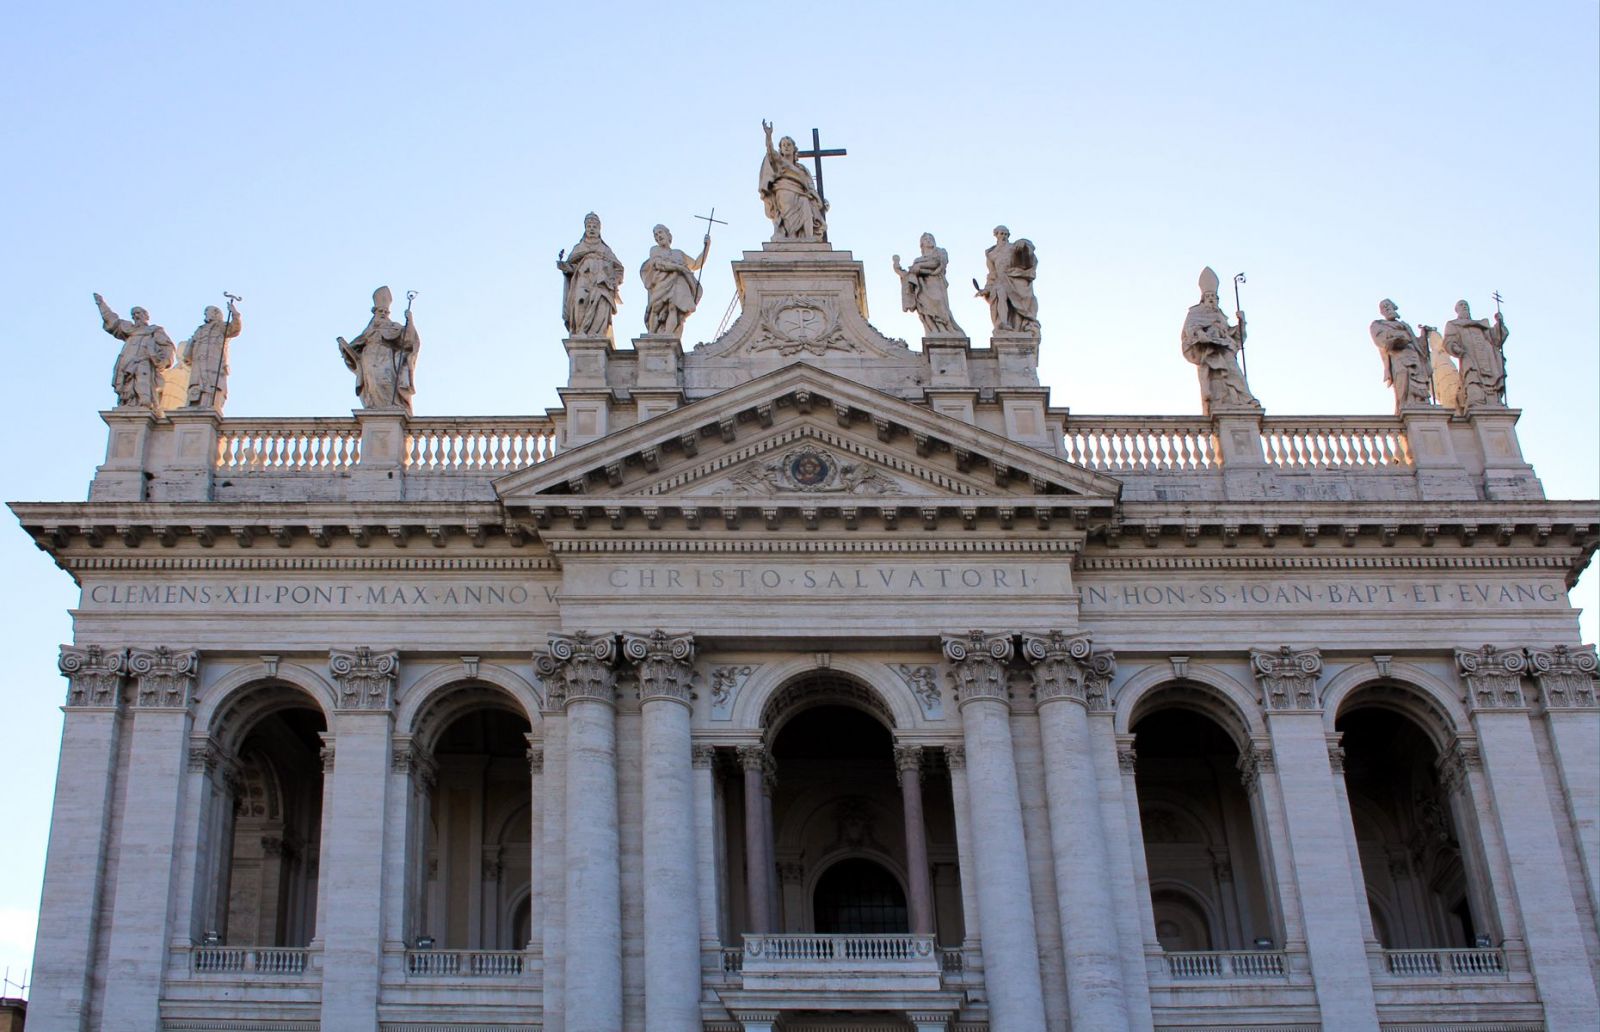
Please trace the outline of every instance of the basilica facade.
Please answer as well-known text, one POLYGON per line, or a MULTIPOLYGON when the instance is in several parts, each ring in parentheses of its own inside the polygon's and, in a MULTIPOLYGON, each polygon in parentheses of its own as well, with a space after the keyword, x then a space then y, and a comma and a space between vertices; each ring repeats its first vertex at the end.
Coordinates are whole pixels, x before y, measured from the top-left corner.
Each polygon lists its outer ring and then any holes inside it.
MULTIPOLYGON (((87 502, 12 504, 19 522, 81 587, 73 641, 60 649, 66 712, 29 1019, 34 1032, 734 1032, 738 1030, 1592 1030, 1600 968, 1600 727, 1594 646, 1582 644, 1568 591, 1600 542, 1600 505, 1546 499, 1492 380, 1504 325, 1466 319, 1442 351, 1387 311, 1372 332, 1397 385, 1395 416, 1269 417, 1233 361, 1244 330, 1216 309, 1217 277, 1204 278, 1181 341, 1200 378, 1204 416, 1091 416, 1056 407, 1039 379, 1033 245, 997 231, 986 287, 994 333, 976 346, 950 318, 943 254, 930 235, 901 280, 929 335, 914 349, 867 322, 863 264, 826 241, 825 209, 792 149, 770 136, 762 183, 775 238, 733 263, 743 313, 715 341, 684 350, 681 326, 699 298, 698 263, 660 231, 646 267, 650 332, 621 347, 612 338, 618 263, 594 218, 563 264, 571 373, 548 416, 418 418, 408 408, 419 330, 379 292, 368 329, 340 347, 364 403, 349 419, 224 418, 225 358, 187 369, 188 393, 162 389, 173 347, 129 351, 160 328, 105 312, 130 373, 87 502)), ((222 355, 236 312, 211 328, 222 355)))

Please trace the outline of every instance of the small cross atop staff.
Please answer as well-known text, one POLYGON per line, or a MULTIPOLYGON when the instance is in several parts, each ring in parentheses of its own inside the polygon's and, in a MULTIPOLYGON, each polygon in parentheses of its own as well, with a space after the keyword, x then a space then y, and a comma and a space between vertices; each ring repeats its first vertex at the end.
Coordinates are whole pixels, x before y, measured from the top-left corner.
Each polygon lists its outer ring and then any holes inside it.
MULTIPOLYGON (((728 225, 727 221, 715 219, 715 207, 710 208, 710 214, 706 216, 695 215, 694 218, 708 222, 704 239, 706 246, 709 247, 712 225, 717 224, 728 225)), ((698 286, 700 282, 703 266, 695 270, 695 281, 698 286)))
POLYGON ((822 149, 820 142, 820 134, 818 128, 812 128, 813 146, 811 150, 796 152, 796 158, 813 158, 814 164, 816 186, 819 198, 825 202, 826 198, 823 182, 822 157, 846 156, 847 152, 845 148, 831 149, 822 149))

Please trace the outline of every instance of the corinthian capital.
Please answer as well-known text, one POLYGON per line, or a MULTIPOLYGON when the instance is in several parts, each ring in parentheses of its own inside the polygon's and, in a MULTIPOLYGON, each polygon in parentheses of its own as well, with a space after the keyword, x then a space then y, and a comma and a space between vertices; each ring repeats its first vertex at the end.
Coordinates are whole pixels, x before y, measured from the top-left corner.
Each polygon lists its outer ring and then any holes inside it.
POLYGON ((135 678, 136 688, 133 698, 135 706, 143 708, 186 709, 191 701, 199 663, 199 651, 194 649, 176 650, 161 646, 154 649, 129 648, 127 661, 130 674, 135 678))
POLYGON ((339 649, 330 650, 329 669, 339 688, 338 710, 385 710, 389 708, 398 667, 398 650, 375 652, 367 646, 359 646, 351 650, 339 649))
POLYGON ((694 640, 692 634, 672 635, 657 628, 648 635, 626 633, 622 635, 622 654, 637 667, 640 697, 645 703, 655 699, 669 699, 690 706, 694 653, 694 640))
POLYGON ((1598 665, 1595 645, 1572 647, 1558 645, 1550 649, 1528 648, 1527 653, 1533 674, 1539 684, 1545 708, 1553 710, 1580 709, 1593 709, 1597 707, 1596 675, 1598 665))
POLYGON ((580 632, 570 635, 553 635, 549 644, 545 663, 541 665, 541 670, 548 670, 553 694, 564 708, 577 701, 585 700, 614 705, 616 700, 616 673, 614 666, 617 655, 615 637, 609 634, 596 635, 580 632))
POLYGON ((1010 633, 989 634, 975 629, 963 636, 946 636, 942 638, 943 654, 952 666, 951 676, 955 684, 959 708, 974 700, 989 699, 1010 705, 1006 671, 1015 651, 1010 633))
POLYGON ((1318 649, 1295 650, 1285 644, 1275 651, 1251 649, 1251 667, 1261 689, 1263 706, 1268 710, 1280 711, 1295 710, 1321 710, 1322 701, 1317 690, 1317 683, 1322 671, 1322 660, 1318 649))
POLYGON ((1455 649, 1455 656, 1459 673, 1467 689, 1467 704, 1472 711, 1501 708, 1522 708, 1525 704, 1521 681, 1529 666, 1527 655, 1520 649, 1502 650, 1487 644, 1478 649, 1455 649))
POLYGON ((122 649, 107 649, 97 645, 76 646, 62 644, 57 667, 69 682, 66 705, 70 707, 117 707, 120 703, 120 686, 126 671, 126 651, 122 649))

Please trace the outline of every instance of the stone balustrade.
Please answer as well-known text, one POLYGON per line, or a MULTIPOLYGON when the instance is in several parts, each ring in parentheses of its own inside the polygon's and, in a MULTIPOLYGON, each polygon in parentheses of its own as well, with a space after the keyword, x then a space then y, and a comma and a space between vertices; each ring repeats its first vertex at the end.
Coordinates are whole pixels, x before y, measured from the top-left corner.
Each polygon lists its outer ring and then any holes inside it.
POLYGON ((938 991, 942 986, 942 959, 931 935, 896 934, 862 935, 814 934, 746 934, 740 972, 745 990, 833 992, 843 985, 892 991, 938 991))
POLYGON ((1266 950, 1233 950, 1229 951, 1191 951, 1169 952, 1164 954, 1168 973, 1174 980, 1238 980, 1281 979, 1286 977, 1288 969, 1283 951, 1266 950))
POLYGON ((1398 419, 1357 417, 1263 418, 1261 432, 1264 456, 1268 466, 1291 469, 1352 469, 1409 468, 1413 463, 1402 424, 1398 419))
POLYGON ((1383 973, 1399 978, 1445 979, 1481 976, 1503 976, 1506 972, 1505 956, 1501 949, 1492 947, 1454 949, 1391 949, 1382 951, 1383 973))
POLYGON ((196 947, 190 951, 190 970, 197 974, 260 974, 278 976, 306 974, 312 951, 308 948, 286 948, 196 947))
POLYGON ((501 950, 413 949, 406 952, 406 972, 408 977, 497 977, 520 976, 529 971, 524 951, 501 950))
POLYGON ((408 469, 419 472, 456 472, 499 473, 510 472, 551 458, 555 452, 555 427, 548 418, 461 417, 449 419, 408 419, 404 462, 408 469))
POLYGON ((1090 468, 1105 471, 1205 470, 1220 466, 1222 461, 1211 421, 1200 417, 1091 416, 1070 418, 1063 437, 1064 456, 1068 461, 1090 468))
POLYGON ((224 420, 219 429, 217 439, 216 470, 233 475, 255 473, 342 473, 359 465, 361 432, 355 419, 297 419, 251 418, 224 420))

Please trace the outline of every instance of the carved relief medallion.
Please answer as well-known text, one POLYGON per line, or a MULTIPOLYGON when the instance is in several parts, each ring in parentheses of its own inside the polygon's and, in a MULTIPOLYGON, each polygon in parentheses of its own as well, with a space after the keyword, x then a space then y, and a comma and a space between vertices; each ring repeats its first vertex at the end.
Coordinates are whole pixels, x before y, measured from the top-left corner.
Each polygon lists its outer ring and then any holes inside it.
POLYGON ((843 333, 836 304, 832 299, 801 296, 772 299, 763 304, 757 336, 750 346, 751 350, 776 350, 785 357, 804 351, 819 356, 830 350, 857 350, 843 333))
POLYGON ((791 492, 812 493, 896 494, 902 491, 891 479, 859 461, 846 461, 823 449, 808 446, 790 450, 778 459, 749 465, 732 476, 731 487, 738 492, 767 494, 791 492))

